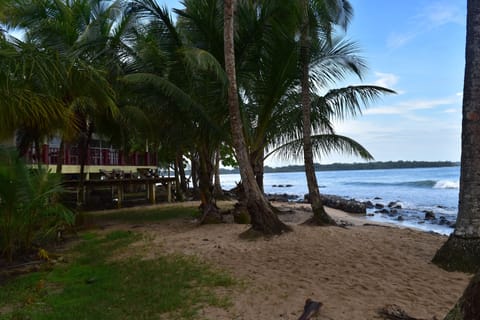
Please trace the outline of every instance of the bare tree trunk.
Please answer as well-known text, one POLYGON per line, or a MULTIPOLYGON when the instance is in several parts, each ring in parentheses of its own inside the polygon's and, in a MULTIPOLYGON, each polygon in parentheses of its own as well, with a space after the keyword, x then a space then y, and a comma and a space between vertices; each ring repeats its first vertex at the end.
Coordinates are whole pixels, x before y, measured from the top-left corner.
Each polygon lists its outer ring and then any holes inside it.
POLYGON ((475 272, 480 266, 480 147, 480 71, 479 67, 480 63, 480 0, 467 0, 467 17, 466 60, 464 83, 462 133, 462 149, 459 200, 459 208, 455 230, 446 243, 439 250, 432 261, 448 270, 475 272))
POLYGON ((302 0, 302 12, 303 14, 301 32, 301 45, 300 60, 302 72, 301 77, 301 86, 302 90, 301 95, 303 122, 303 146, 305 170, 310 201, 313 213, 313 217, 307 221, 308 224, 319 225, 336 225, 335 221, 326 213, 320 195, 314 167, 313 154, 311 138, 311 115, 310 96, 309 73, 310 51, 310 46, 308 20, 308 0, 302 0))
POLYGON ((224 42, 225 64, 226 73, 229 80, 228 95, 228 103, 233 142, 240 171, 242 182, 246 197, 246 203, 247 209, 251 217, 252 230, 270 235, 275 234, 280 234, 291 229, 279 220, 271 208, 256 182, 249 160, 248 152, 246 147, 238 100, 238 92, 236 79, 234 41, 234 16, 235 0, 224 0, 224 42))

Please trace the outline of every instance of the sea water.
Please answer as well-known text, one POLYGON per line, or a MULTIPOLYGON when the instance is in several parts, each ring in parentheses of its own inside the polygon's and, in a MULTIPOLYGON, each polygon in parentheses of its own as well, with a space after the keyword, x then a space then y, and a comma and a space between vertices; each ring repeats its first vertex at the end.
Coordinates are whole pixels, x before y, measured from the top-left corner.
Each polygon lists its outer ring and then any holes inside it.
MULTIPOLYGON (((400 204, 402 208, 395 214, 387 213, 382 213, 377 209, 369 209, 367 219, 375 221, 391 222, 428 231, 432 231, 444 234, 449 234, 453 231, 452 227, 455 221, 458 207, 459 177, 460 167, 443 167, 435 168, 395 169, 367 170, 321 171, 316 173, 321 193, 336 195, 361 201, 370 201, 374 204, 388 206, 392 201, 400 204), (437 219, 431 220, 425 220, 425 211, 432 211, 437 219)), ((285 173, 266 173, 264 177, 264 188, 266 193, 295 195, 301 200, 308 191, 304 172, 287 172, 285 173)), ((239 174, 226 174, 220 176, 223 189, 233 188, 240 179, 239 174)))

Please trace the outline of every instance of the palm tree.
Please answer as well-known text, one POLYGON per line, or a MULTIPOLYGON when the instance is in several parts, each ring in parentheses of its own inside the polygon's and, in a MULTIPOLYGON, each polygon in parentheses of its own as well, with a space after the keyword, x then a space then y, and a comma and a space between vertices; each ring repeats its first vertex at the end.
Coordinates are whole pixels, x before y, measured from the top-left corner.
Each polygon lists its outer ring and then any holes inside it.
POLYGON ((69 114, 65 109, 61 100, 55 95, 53 86, 59 85, 61 76, 58 67, 59 60, 57 56, 49 54, 36 48, 33 42, 24 42, 11 37, 0 41, 0 138, 11 138, 18 129, 32 129, 37 140, 43 135, 52 132, 52 128, 58 128, 59 124, 63 123, 69 119, 69 114))
POLYGON ((480 71, 478 67, 480 60, 480 1, 468 0, 467 5, 466 60, 463 99, 462 147, 459 199, 459 207, 455 230, 444 245, 440 248, 433 259, 433 262, 449 270, 460 270, 474 273, 480 266, 480 161, 480 154, 478 146, 480 142, 480 71))
MULTIPOLYGON (((336 134, 331 120, 342 120, 349 116, 353 117, 360 113, 362 105, 366 105, 370 102, 378 99, 380 95, 388 93, 394 93, 394 91, 382 87, 366 85, 359 85, 330 90, 323 96, 314 95, 311 103, 312 117, 312 150, 317 157, 328 154, 332 152, 337 152, 349 154, 357 156, 365 160, 373 160, 372 155, 356 141, 350 138, 336 134)), ((268 152, 265 158, 278 153, 283 158, 289 160, 297 160, 303 154, 303 124, 301 115, 303 110, 295 105, 293 108, 286 108, 281 116, 277 129, 283 133, 270 142, 267 148, 268 152)))
POLYGON ((333 24, 338 24, 346 27, 352 14, 352 9, 350 4, 347 0, 335 1, 326 0, 313 3, 315 11, 311 12, 311 2, 307 0, 301 0, 301 12, 300 45, 301 85, 302 91, 301 100, 303 111, 303 145, 305 169, 309 194, 309 198, 314 215, 310 222, 314 224, 323 225, 334 225, 335 221, 324 210, 319 191, 314 166, 311 137, 311 121, 310 98, 310 69, 311 47, 312 35, 318 37, 318 31, 320 30, 325 38, 329 41, 333 24), (314 28, 309 27, 312 23, 314 28))
MULTIPOLYGON (((174 152, 174 159, 183 159, 183 154, 190 151, 198 157, 198 171, 201 206, 203 213, 202 222, 221 219, 219 209, 216 205, 213 190, 213 180, 215 153, 218 148, 227 138, 224 133, 227 122, 225 108, 225 87, 226 79, 223 69, 214 55, 219 42, 210 40, 211 35, 202 28, 199 24, 208 20, 197 20, 191 15, 206 11, 198 11, 194 8, 200 4, 194 2, 183 10, 179 10, 178 23, 174 24, 166 8, 161 8, 154 0, 135 1, 135 10, 148 22, 142 33, 147 36, 140 39, 141 44, 136 64, 141 66, 137 72, 126 77, 127 81, 134 81, 145 87, 139 91, 143 96, 145 101, 149 100, 153 114, 160 113, 166 117, 158 120, 164 123, 156 126, 162 127, 167 119, 172 129, 168 135, 179 133, 178 137, 184 137, 185 139, 171 139, 174 152), (147 90, 152 85, 156 90, 147 90)), ((211 30, 216 31, 215 25, 207 25, 211 30)), ((168 142, 163 139, 162 144, 168 142)))
MULTIPOLYGON (((86 50, 87 39, 92 39, 92 29, 99 31, 98 24, 101 19, 103 29, 114 26, 115 16, 110 12, 116 12, 116 8, 106 6, 100 1, 90 1, 82 0, 69 2, 32 0, 28 4, 18 1, 11 1, 6 9, 7 22, 10 26, 23 28, 27 39, 31 39, 37 51, 56 58, 56 63, 48 71, 57 77, 54 81, 45 82, 43 93, 61 102, 62 108, 58 108, 59 112, 70 115, 68 120, 49 127, 53 128, 64 137, 76 137, 80 148, 81 171, 83 171, 86 160, 88 145, 95 127, 93 119, 95 116, 111 118, 117 111, 114 101, 114 93, 110 84, 105 77, 105 72, 92 62, 93 50, 86 50)), ((42 122, 35 122, 36 126, 42 122)))
POLYGON ((281 222, 274 213, 256 182, 254 174, 249 160, 248 151, 246 146, 238 98, 238 91, 236 78, 234 36, 234 26, 235 0, 224 0, 224 41, 225 69, 229 80, 228 93, 228 103, 233 144, 239 166, 242 183, 245 192, 247 209, 251 217, 252 230, 260 232, 264 234, 280 234, 291 229, 281 222))

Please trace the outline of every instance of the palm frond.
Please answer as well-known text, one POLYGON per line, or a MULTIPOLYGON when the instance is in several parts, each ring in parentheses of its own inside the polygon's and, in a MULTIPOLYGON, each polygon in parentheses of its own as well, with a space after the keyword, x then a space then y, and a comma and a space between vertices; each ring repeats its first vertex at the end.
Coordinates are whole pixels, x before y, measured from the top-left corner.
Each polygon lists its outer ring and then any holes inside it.
MULTIPOLYGON (((350 155, 357 156, 365 160, 373 160, 373 157, 364 147, 354 140, 345 136, 333 134, 312 135, 312 145, 313 151, 316 157, 321 158, 321 157, 335 152, 350 155)), ((298 160, 303 158, 303 139, 297 139, 278 147, 265 155, 265 159, 274 154, 285 160, 298 160)))

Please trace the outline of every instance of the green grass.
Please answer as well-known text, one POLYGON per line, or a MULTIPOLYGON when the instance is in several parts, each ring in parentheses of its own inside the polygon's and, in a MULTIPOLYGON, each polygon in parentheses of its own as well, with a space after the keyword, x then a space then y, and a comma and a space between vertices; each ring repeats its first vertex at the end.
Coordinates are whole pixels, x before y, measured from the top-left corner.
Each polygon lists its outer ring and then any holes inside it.
POLYGON ((199 319, 198 310, 204 305, 227 307, 229 303, 228 299, 218 297, 212 292, 214 288, 230 286, 235 283, 229 276, 191 258, 167 255, 151 260, 141 260, 137 257, 125 259, 113 259, 121 253, 122 248, 138 239, 139 235, 125 231, 118 231, 102 236, 92 233, 83 233, 81 243, 66 256, 70 263, 55 266, 52 270, 29 274, 15 279, 0 288, 0 319, 154 319, 159 318, 161 314, 166 314, 166 319, 199 319))
POLYGON ((112 222, 140 223, 151 222, 159 222, 171 219, 186 218, 191 218, 198 217, 199 211, 197 207, 156 207, 158 208, 132 209, 115 210, 104 212, 87 212, 81 213, 81 222, 88 225, 107 221, 112 222))

